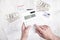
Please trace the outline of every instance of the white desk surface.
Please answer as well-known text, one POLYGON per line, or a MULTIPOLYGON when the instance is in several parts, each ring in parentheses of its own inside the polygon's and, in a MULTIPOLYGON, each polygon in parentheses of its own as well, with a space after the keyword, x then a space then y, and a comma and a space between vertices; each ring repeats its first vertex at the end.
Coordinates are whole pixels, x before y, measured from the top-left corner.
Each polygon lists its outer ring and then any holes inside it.
MULTIPOLYGON (((6 19, 6 15, 13 12, 19 12, 20 16, 21 15, 21 11, 20 13, 18 9, 17 11, 17 6, 19 6, 23 4, 25 5, 25 8, 34 8, 32 7, 33 3, 32 5, 28 5, 31 4, 29 2, 30 0, 28 0, 24 1, 26 0, 21 0, 23 1, 19 0, 18 1, 16 0, 0 0, 0 40, 19 40, 21 36, 21 27, 23 22, 21 18, 21 17, 17 20, 11 23, 8 23, 6 19), (27 1, 28 1, 27 3, 26 1, 27 1)), ((51 16, 52 14, 51 18, 51 22, 47 23, 50 25, 52 26, 50 26, 52 30, 56 35, 60 36, 60 30, 59 32, 60 28, 60 17, 59 19, 60 15, 60 0, 42 0, 50 4, 51 5, 50 12, 51 16)), ((29 35, 28 40, 42 40, 42 38, 41 38, 35 33, 31 30, 29 33, 29 35)), ((24 9, 23 12, 25 13, 24 9)), ((31 0, 31 1, 32 2, 34 1, 31 0)))

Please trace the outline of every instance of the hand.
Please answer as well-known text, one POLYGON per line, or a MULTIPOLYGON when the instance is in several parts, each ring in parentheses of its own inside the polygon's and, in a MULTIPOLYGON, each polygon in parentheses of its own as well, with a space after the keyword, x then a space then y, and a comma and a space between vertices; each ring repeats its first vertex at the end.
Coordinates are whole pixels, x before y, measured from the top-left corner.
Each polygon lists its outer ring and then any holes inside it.
POLYGON ((23 22, 22 29, 22 35, 21 40, 27 40, 28 35, 30 27, 29 25, 27 28, 23 22))
POLYGON ((51 30, 47 25, 34 25, 36 28, 36 33, 43 38, 47 40, 60 40, 60 38, 54 35, 51 30))

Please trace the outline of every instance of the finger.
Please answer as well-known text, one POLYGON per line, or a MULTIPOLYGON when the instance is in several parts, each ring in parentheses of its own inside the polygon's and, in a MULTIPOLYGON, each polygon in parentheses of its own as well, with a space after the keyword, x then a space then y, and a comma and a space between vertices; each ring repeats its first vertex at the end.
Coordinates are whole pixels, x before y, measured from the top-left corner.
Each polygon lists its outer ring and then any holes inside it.
POLYGON ((27 25, 26 30, 29 30, 30 28, 30 26, 28 26, 27 25))
POLYGON ((43 30, 45 28, 41 25, 38 26, 43 30))
POLYGON ((32 26, 27 26, 26 29, 26 31, 29 31, 31 27, 32 26))
POLYGON ((43 35, 44 34, 40 33, 37 29, 36 32, 39 36, 43 37, 43 35))
POLYGON ((41 31, 37 30, 37 28, 36 27, 35 31, 36 33, 41 31))
POLYGON ((40 28, 41 26, 35 24, 34 26, 37 28, 35 29, 40 31, 38 32, 40 32, 44 31, 40 28))
POLYGON ((45 27, 43 26, 39 27, 43 30, 45 30, 45 27))
POLYGON ((43 25, 41 28, 44 30, 48 29, 48 26, 47 25, 43 25))
POLYGON ((48 28, 48 26, 47 25, 43 25, 43 27, 48 28))
POLYGON ((25 24, 23 22, 22 26, 22 30, 23 32, 26 28, 25 24))
POLYGON ((37 32, 40 33, 41 33, 39 30, 35 29, 36 34, 37 32))

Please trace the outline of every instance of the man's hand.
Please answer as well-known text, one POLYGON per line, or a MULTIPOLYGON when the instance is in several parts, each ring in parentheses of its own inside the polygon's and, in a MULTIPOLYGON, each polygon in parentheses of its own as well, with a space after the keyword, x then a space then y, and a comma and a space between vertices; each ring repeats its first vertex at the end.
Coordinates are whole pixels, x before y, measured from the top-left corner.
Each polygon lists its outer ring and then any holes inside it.
POLYGON ((22 35, 21 40, 27 40, 30 27, 29 25, 27 28, 23 22, 22 29, 22 35))
POLYGON ((54 35, 49 27, 50 26, 44 25, 34 25, 36 28, 36 33, 43 38, 47 40, 60 40, 60 38, 54 35))

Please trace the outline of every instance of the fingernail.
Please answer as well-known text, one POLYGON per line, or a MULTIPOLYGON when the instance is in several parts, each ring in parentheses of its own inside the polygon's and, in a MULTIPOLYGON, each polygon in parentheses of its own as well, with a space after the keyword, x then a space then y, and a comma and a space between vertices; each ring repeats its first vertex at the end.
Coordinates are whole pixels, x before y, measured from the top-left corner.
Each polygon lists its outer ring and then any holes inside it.
POLYGON ((23 23, 24 25, 24 22, 23 23))
POLYGON ((37 26, 35 23, 34 26, 37 26))
POLYGON ((23 22, 24 27, 25 25, 25 23, 23 22))

